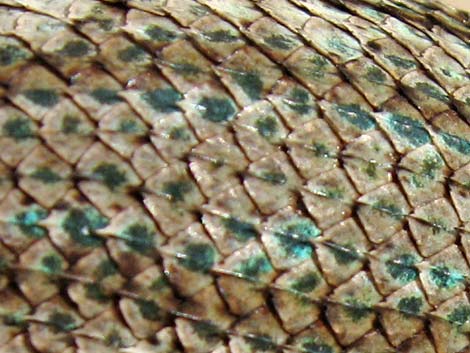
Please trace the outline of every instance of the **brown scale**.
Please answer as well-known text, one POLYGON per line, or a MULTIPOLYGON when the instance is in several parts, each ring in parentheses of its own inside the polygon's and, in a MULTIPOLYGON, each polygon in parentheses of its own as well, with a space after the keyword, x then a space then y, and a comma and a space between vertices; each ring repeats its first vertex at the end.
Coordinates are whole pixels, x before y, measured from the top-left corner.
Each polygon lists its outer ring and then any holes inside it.
POLYGON ((418 0, 405 3, 393 0, 120 0, 0 0, 0 299, 0 352, 42 353, 141 352, 173 353, 318 352, 405 352, 454 353, 470 350, 470 304, 466 288, 470 272, 469 216, 470 108, 469 15, 440 3, 418 0))

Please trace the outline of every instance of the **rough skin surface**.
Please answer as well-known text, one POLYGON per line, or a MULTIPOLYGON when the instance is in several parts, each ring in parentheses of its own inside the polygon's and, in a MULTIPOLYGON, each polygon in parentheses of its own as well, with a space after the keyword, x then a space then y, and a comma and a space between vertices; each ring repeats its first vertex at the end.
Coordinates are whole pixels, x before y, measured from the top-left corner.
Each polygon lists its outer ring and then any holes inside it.
POLYGON ((470 15, 433 1, 419 0, 0 0, 0 353, 250 353, 254 352, 311 353, 453 353, 470 351, 470 302, 468 296, 470 243, 470 15))

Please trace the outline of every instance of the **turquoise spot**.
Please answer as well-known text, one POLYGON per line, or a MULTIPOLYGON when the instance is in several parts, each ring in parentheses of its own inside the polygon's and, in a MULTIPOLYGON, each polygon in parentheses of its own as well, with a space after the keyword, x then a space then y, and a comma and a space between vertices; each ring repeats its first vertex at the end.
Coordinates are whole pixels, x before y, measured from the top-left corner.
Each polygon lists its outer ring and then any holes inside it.
POLYGON ((372 129, 376 127, 376 123, 374 119, 371 114, 361 108, 361 106, 357 104, 341 104, 339 105, 335 105, 335 108, 339 115, 348 122, 362 130, 368 130, 372 129))
POLYGON ((340 265, 347 265, 359 260, 360 260, 361 256, 352 244, 346 244, 342 245, 331 242, 326 243, 329 250, 333 255, 336 261, 340 265))
POLYGON ((284 50, 288 50, 292 48, 294 43, 293 44, 293 40, 282 35, 274 34, 269 37, 264 38, 264 42, 269 46, 279 49, 284 50))
POLYGON ((7 46, 0 47, 0 66, 8 66, 14 64, 18 61, 26 58, 27 57, 27 53, 23 50, 16 46, 12 45, 5 45, 7 46))
POLYGON ((37 223, 41 220, 46 218, 47 216, 47 211, 44 209, 39 207, 31 210, 27 212, 22 213, 23 216, 21 217, 23 224, 28 224, 28 225, 37 223))
POLYGON ((37 169, 30 175, 33 179, 36 179, 46 184, 53 184, 62 180, 62 179, 57 173, 53 172, 50 168, 46 167, 42 167, 37 169))
POLYGON ((443 140, 446 145, 462 154, 466 155, 470 155, 470 141, 469 141, 458 136, 443 132, 439 132, 439 134, 443 140))
POLYGON ((188 181, 176 181, 174 182, 168 182, 164 184, 162 189, 162 193, 166 195, 170 198, 171 201, 176 202, 180 202, 184 201, 185 197, 186 194, 192 191, 193 187, 191 183, 188 181))
POLYGON ((111 105, 122 101, 121 97, 118 96, 119 91, 105 88, 97 88, 91 92, 91 96, 97 101, 102 104, 107 104, 111 105))
POLYGON ((456 326, 461 326, 469 322, 470 322, 470 306, 468 305, 463 305, 456 307, 447 317, 448 320, 453 324, 458 325, 456 326))
POLYGON ((51 254, 46 256, 42 258, 41 263, 41 268, 45 273, 52 274, 57 274, 61 272, 62 270, 62 260, 59 256, 55 254, 51 254))
POLYGON ((32 130, 31 125, 31 121, 27 118, 16 117, 6 121, 2 128, 3 133, 7 136, 12 138, 17 141, 21 140, 36 137, 32 130))
POLYGON ((94 230, 102 228, 108 225, 108 220, 102 216, 95 208, 88 208, 84 210, 76 208, 71 208, 62 222, 62 227, 70 236, 72 240, 84 246, 93 247, 98 246, 102 244, 102 240, 94 234, 94 230))
POLYGON ((273 117, 272 116, 268 116, 266 117, 258 118, 255 123, 255 125, 259 134, 266 139, 269 140, 275 137, 278 130, 278 124, 277 120, 273 117))
POLYGON ((214 98, 204 97, 199 101, 197 105, 197 109, 201 112, 202 118, 212 122, 217 123, 232 120, 236 112, 235 106, 231 100, 223 98, 214 98))
POLYGON ((211 42, 224 43, 229 43, 236 42, 239 38, 237 35, 227 30, 215 30, 217 31, 203 32, 200 34, 207 40, 211 42))
POLYGON ((465 282, 465 278, 464 275, 457 271, 451 269, 444 265, 436 266, 430 269, 430 277, 433 282, 440 288, 450 289, 455 287, 465 282))
POLYGON ((46 108, 50 108, 56 105, 59 101, 59 97, 57 93, 53 90, 49 89, 31 89, 23 92, 24 96, 35 104, 46 108))
POLYGON ((77 328, 77 325, 74 318, 71 315, 56 311, 50 315, 48 319, 48 324, 52 326, 53 327, 55 332, 68 332, 73 330, 77 328))
POLYGON ((17 327, 24 330, 28 328, 28 322, 25 318, 23 314, 24 313, 20 313, 15 313, 3 315, 2 321, 4 325, 17 327))
POLYGON ((389 56, 385 56, 394 66, 405 69, 412 69, 417 67, 417 64, 412 60, 406 59, 399 56, 391 55, 387 55, 389 56))
POLYGON ((447 104, 450 103, 450 100, 446 93, 441 89, 435 86, 425 82, 420 82, 415 85, 416 89, 420 91, 429 97, 437 100, 447 104))
POLYGON ((235 271, 245 277, 257 279, 260 275, 271 272, 273 268, 267 257, 263 254, 255 257, 251 257, 243 262, 235 271))
POLYGON ((261 94, 263 89, 263 83, 258 73, 251 71, 231 71, 231 76, 235 81, 242 89, 249 98, 253 100, 257 100, 261 98, 261 94))
POLYGON ((156 25, 152 25, 145 28, 145 34, 153 40, 160 42, 171 42, 175 40, 178 37, 176 33, 173 32, 160 27, 156 25))
POLYGON ((299 241, 309 241, 317 237, 321 234, 321 231, 318 229, 313 221, 307 218, 296 218, 298 219, 291 220, 287 222, 280 228, 279 232, 286 236, 290 237, 299 241))
POLYGON ((69 57, 74 58, 78 58, 86 55, 89 53, 90 49, 89 45, 85 42, 81 40, 74 40, 76 41, 71 41, 65 44, 63 48, 59 51, 59 54, 69 57))
POLYGON ((256 238, 259 234, 253 224, 245 222, 233 217, 232 217, 222 219, 222 222, 225 228, 233 234, 239 240, 245 242, 252 238, 256 238))
POLYGON ((152 251, 154 247, 154 237, 155 233, 153 232, 144 225, 134 223, 125 229, 122 235, 126 243, 130 248, 139 253, 147 253, 152 251))
POLYGON ((107 163, 103 163, 93 168, 93 177, 97 180, 102 182, 109 189, 113 191, 123 185, 127 180, 126 174, 118 169, 118 168, 115 164, 107 163))
POLYGON ((419 314, 421 311, 423 305, 423 301, 421 297, 418 297, 414 296, 412 297, 408 297, 400 299, 400 300, 397 307, 400 311, 406 314, 415 315, 419 314))
POLYGON ((399 281, 404 284, 408 283, 414 280, 418 277, 418 271, 415 266, 417 262, 416 257, 410 254, 403 254, 392 260, 388 260, 386 263, 387 270, 391 277, 399 281))
POLYGON ((133 45, 119 51, 118 54, 118 58, 122 61, 127 63, 132 62, 137 62, 143 60, 147 54, 145 50, 137 45, 133 45))
POLYGON ((10 223, 17 225, 23 234, 29 237, 34 238, 41 238, 47 235, 47 230, 43 227, 37 225, 37 223, 44 219, 48 216, 47 211, 42 208, 36 207, 24 212, 22 212, 16 215, 10 223))
POLYGON ((165 113, 169 113, 179 111, 180 109, 177 104, 183 97, 179 92, 172 88, 167 88, 165 89, 159 89, 147 92, 142 95, 143 100, 152 107, 155 111, 165 113))
POLYGON ((309 293, 311 292, 319 285, 320 281, 319 277, 316 273, 312 272, 310 272, 303 275, 299 278, 295 280, 291 286, 291 290, 292 289, 298 292, 305 293, 309 293))
POLYGON ((157 303, 151 300, 147 300, 139 299, 135 301, 143 318, 150 321, 158 321, 162 319, 162 313, 160 308, 157 303))
POLYGON ((291 91, 291 93, 287 99, 284 99, 284 103, 291 109, 297 113, 304 115, 309 113, 313 110, 312 106, 308 104, 310 97, 309 93, 304 89, 296 87, 291 91))
POLYGON ((65 134, 75 134, 79 132, 80 119, 77 118, 73 116, 67 115, 63 118, 62 122, 61 131, 65 134))
POLYGON ((194 243, 186 246, 182 255, 178 259, 181 265, 192 271, 196 272, 207 273, 211 270, 215 262, 216 253, 212 246, 208 244, 202 243, 194 243))
POLYGON ((280 247, 282 248, 283 252, 286 256, 293 257, 299 259, 306 259, 311 258, 313 250, 311 245, 301 240, 296 239, 291 236, 276 232, 274 234, 280 247))
POLYGON ((429 134, 421 122, 415 120, 405 116, 398 114, 391 114, 388 118, 388 123, 392 130, 400 136, 405 139, 414 147, 418 147, 431 142, 431 139, 429 134))

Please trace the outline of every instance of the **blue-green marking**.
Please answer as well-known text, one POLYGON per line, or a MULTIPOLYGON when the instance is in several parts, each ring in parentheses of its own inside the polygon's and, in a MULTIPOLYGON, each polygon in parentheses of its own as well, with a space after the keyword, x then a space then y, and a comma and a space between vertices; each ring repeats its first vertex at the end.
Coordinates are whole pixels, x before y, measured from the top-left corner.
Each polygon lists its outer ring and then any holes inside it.
POLYGON ((47 229, 41 226, 36 225, 42 220, 45 219, 48 215, 47 211, 40 207, 33 207, 28 210, 17 214, 14 217, 14 218, 9 222, 18 226, 22 233, 27 236, 33 238, 41 238, 47 235, 47 229))
POLYGON ((0 47, 0 66, 7 66, 12 65, 18 62, 19 61, 27 58, 27 52, 17 46, 8 44, 2 47, 0 47))
POLYGON ((62 227, 70 236, 72 240, 83 246, 92 247, 98 246, 102 244, 102 239, 96 236, 94 232, 96 230, 104 227, 108 225, 108 220, 99 213, 96 209, 90 207, 85 209, 73 208, 70 209, 62 222, 62 227))
POLYGON ((418 277, 418 271, 415 265, 417 263, 417 259, 414 255, 410 254, 403 254, 399 256, 386 262, 386 268, 391 277, 399 281, 403 284, 409 283, 414 280, 418 277))
POLYGON ((405 314, 413 315, 417 315, 421 312, 423 305, 423 299, 420 297, 416 296, 413 296, 409 297, 401 298, 397 306, 398 310, 399 310, 405 314))
POLYGON ((362 130, 368 130, 372 129, 376 127, 376 123, 374 119, 370 113, 362 109, 361 105, 355 104, 339 104, 334 106, 336 110, 340 116, 351 124, 362 130))
POLYGON ((125 173, 118 169, 117 165, 110 163, 101 163, 93 169, 92 174, 93 172, 93 177, 97 180, 102 182, 106 187, 112 191, 116 190, 127 182, 127 178, 125 173))
POLYGON ((125 241, 126 244, 133 250, 139 253, 145 254, 151 252, 154 248, 154 237, 155 233, 145 225, 137 223, 134 223, 127 227, 123 232, 121 236, 125 241))
POLYGON ((230 217, 222 219, 222 222, 225 228, 235 236, 237 240, 244 242, 248 241, 250 239, 258 237, 258 232, 254 225, 250 223, 241 220, 234 217, 230 217))
POLYGON ((32 178, 40 181, 45 184, 53 184, 63 180, 62 177, 53 171, 48 167, 40 167, 35 170, 30 176, 32 178))
POLYGON ((192 271, 196 272, 207 273, 211 270, 215 262, 216 253, 214 249, 211 245, 203 243, 194 243, 186 245, 184 251, 178 259, 181 265, 192 271))
POLYGON ((27 99, 31 101, 35 104, 41 106, 45 108, 50 108, 56 105, 59 101, 59 96, 54 90, 50 89, 30 89, 24 91, 23 94, 27 99))
POLYGON ((419 147, 423 145, 431 142, 431 138, 429 134, 421 122, 400 114, 390 114, 387 120, 389 125, 393 131, 401 137, 405 139, 408 143, 414 147, 419 147))
POLYGON ((2 131, 4 135, 14 139, 16 141, 20 141, 26 139, 32 138, 36 136, 33 132, 32 127, 32 122, 27 118, 17 117, 13 117, 15 118, 11 118, 5 122, 2 128, 2 131))
POLYGON ((470 141, 467 140, 456 135, 450 134, 442 131, 438 133, 440 134, 439 135, 443 140, 446 145, 452 149, 462 154, 466 155, 470 155, 470 141))
POLYGON ((263 83, 258 73, 253 71, 236 71, 234 70, 229 72, 235 81, 242 89, 249 98, 253 100, 257 100, 261 98, 261 94, 263 89, 263 83))
POLYGON ((204 97, 197 103, 197 108, 200 112, 203 119, 216 123, 232 120, 236 113, 235 105, 230 99, 226 98, 204 97))
POLYGON ((431 268, 430 273, 430 277, 432 282, 438 287, 444 289, 451 289, 457 287, 465 282, 465 278, 463 274, 456 270, 451 270, 448 266, 442 265, 438 265, 440 266, 435 266, 431 268))
POLYGON ((142 97, 144 101, 152 107, 155 111, 165 113, 169 113, 179 111, 180 109, 177 103, 182 100, 183 97, 181 93, 172 88, 165 88, 163 89, 158 89, 151 91, 143 93, 142 97))
POLYGON ((108 104, 110 105, 121 102, 122 100, 120 96, 119 98, 118 92, 119 94, 119 90, 110 89, 104 88, 99 88, 95 89, 90 93, 93 98, 94 99, 100 103, 104 104, 108 104))

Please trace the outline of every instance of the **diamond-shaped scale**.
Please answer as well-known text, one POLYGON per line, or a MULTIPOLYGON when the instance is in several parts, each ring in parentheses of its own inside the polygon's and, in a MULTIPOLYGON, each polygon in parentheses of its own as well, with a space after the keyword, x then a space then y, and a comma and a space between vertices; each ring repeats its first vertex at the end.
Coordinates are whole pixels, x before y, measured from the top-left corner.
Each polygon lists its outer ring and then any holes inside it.
POLYGON ((397 1, 341 0, 64 0, 0 0, 0 351, 24 353, 153 353, 393 353, 456 353, 469 351, 470 306, 467 292, 470 252, 470 190, 470 53, 467 14, 428 0, 397 1))

